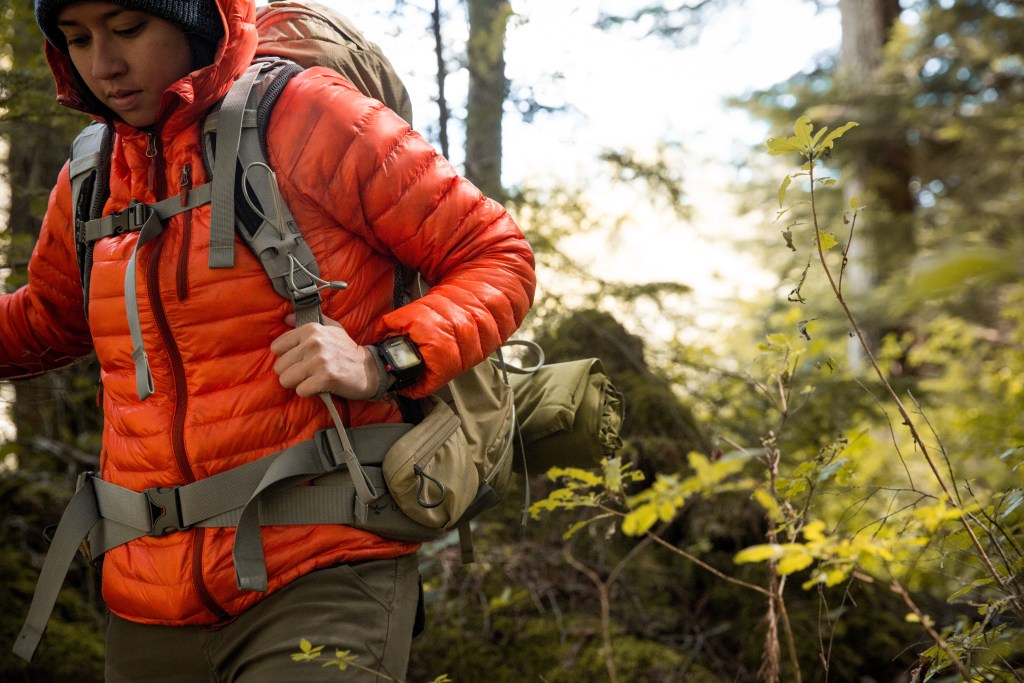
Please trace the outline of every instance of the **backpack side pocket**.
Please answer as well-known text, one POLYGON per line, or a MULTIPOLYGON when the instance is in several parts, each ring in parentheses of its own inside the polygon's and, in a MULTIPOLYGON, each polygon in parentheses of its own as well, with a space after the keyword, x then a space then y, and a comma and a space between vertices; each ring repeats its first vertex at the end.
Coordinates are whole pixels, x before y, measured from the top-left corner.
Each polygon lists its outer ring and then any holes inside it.
POLYGON ((448 404, 432 395, 426 401, 426 414, 423 420, 395 443, 385 455, 382 467, 386 484, 393 499, 405 514, 418 523, 429 528, 447 529, 452 528, 475 498, 480 482, 478 473, 461 426, 461 421, 448 404))

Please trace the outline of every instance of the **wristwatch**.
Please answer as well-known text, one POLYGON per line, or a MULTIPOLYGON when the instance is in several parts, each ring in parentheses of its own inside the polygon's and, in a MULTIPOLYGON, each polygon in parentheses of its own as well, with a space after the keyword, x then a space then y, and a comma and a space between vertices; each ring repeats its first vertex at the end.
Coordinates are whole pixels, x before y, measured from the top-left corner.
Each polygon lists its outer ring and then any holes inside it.
POLYGON ((398 390, 413 384, 421 373, 424 366, 422 358, 415 343, 403 336, 388 338, 374 346, 377 351, 386 371, 396 381, 390 386, 390 390, 398 390))

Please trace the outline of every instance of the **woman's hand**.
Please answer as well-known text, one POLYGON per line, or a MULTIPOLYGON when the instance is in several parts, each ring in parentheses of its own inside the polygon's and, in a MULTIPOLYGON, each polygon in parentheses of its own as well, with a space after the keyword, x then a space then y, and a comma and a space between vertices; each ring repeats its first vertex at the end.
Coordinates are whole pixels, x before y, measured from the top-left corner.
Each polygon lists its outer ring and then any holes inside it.
MULTIPOLYGON (((270 348, 271 352, 278 357, 274 367, 282 386, 294 389, 299 396, 308 397, 327 392, 343 398, 363 400, 372 398, 378 393, 380 378, 371 350, 356 343, 338 322, 325 317, 322 324, 306 324, 286 332, 272 342, 270 348)), ((285 324, 294 325, 295 319, 292 313, 285 318, 285 324)))

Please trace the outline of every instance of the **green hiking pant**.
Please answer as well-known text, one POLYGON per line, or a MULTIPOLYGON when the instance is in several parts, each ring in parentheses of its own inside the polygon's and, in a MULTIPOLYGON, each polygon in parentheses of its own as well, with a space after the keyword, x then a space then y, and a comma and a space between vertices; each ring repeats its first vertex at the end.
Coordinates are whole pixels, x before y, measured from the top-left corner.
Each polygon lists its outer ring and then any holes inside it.
POLYGON ((206 682, 275 683, 292 681, 375 682, 405 679, 419 595, 419 578, 416 554, 395 559, 346 564, 315 571, 294 581, 220 628, 142 625, 111 615, 107 630, 106 679, 108 683, 206 682), (314 647, 323 646, 319 656, 309 661, 294 661, 304 638, 314 647), (338 662, 337 650, 357 656, 342 672, 337 664, 324 667, 329 662, 338 662))

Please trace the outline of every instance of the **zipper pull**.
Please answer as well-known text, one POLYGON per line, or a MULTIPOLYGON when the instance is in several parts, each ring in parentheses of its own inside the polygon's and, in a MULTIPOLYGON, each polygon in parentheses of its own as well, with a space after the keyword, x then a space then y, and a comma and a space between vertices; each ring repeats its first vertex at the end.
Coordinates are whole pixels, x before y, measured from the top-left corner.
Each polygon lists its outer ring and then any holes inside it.
POLYGON ((151 193, 155 193, 155 185, 156 159, 158 152, 156 134, 152 131, 147 131, 147 141, 146 156, 151 160, 148 171, 148 188, 151 193))
POLYGON ((192 186, 191 171, 191 163, 187 163, 182 167, 181 178, 179 183, 180 193, 179 191, 180 204, 183 208, 187 205, 188 199, 188 194, 192 186))

